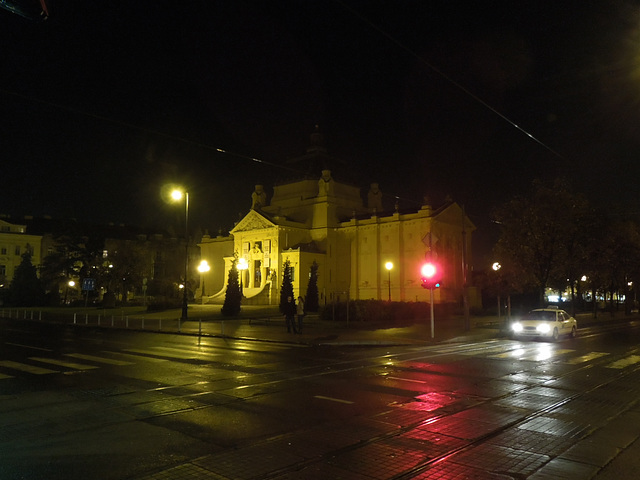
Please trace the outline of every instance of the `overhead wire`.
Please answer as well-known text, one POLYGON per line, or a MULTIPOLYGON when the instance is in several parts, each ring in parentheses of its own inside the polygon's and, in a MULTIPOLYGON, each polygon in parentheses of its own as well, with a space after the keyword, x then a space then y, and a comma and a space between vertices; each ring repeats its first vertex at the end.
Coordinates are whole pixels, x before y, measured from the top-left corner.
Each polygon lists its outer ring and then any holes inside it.
POLYGON ((357 18, 382 35, 397 46, 412 56, 431 70, 481 105, 531 139, 554 155, 561 159, 566 160, 562 155, 516 123, 480 97, 458 82, 410 48, 382 28, 371 21, 358 11, 346 4, 341 0, 333 0, 357 18))

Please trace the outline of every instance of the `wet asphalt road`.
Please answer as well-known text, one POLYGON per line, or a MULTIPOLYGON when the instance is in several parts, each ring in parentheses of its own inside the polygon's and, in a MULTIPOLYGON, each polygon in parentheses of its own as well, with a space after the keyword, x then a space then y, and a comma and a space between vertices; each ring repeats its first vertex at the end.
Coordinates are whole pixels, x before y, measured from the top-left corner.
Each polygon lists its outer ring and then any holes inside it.
POLYGON ((313 478, 453 478, 462 474, 472 478, 593 478, 637 438, 640 411, 636 406, 640 385, 640 331, 626 325, 605 332, 596 328, 582 331, 578 339, 551 343, 492 339, 478 342, 398 347, 311 346, 167 334, 74 328, 69 326, 4 321, 0 321, 0 479, 313 478))

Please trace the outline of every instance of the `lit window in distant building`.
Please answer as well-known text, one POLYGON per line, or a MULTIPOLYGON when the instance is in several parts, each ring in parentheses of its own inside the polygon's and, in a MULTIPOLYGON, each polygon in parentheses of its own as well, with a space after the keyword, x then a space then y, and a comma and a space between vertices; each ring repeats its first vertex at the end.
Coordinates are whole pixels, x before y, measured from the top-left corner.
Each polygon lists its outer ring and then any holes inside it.
POLYGON ((104 249, 106 250, 103 250, 102 255, 103 258, 107 258, 108 256, 108 250, 104 249))

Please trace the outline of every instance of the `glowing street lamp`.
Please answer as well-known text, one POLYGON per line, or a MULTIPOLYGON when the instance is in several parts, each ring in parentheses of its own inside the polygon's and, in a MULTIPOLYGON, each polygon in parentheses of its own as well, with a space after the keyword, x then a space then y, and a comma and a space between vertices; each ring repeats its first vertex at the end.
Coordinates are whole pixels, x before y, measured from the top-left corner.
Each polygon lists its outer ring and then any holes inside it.
POLYGON ((390 303, 391 299, 391 271, 393 268, 393 262, 389 261, 385 263, 385 267, 388 271, 388 300, 390 303))
POLYGON ((187 320, 188 314, 187 286, 188 268, 188 226, 189 196, 188 192, 177 189, 174 189, 171 193, 171 197, 175 202, 180 201, 184 196, 185 202, 185 258, 184 281, 183 295, 181 320, 187 320))
POLYGON ((198 265, 197 269, 201 275, 202 291, 201 295, 202 299, 202 303, 204 303, 205 291, 205 287, 204 274, 209 271, 211 267, 210 266, 206 260, 201 260, 200 264, 198 265))
POLYGON ((243 291, 243 283, 244 271, 248 269, 248 265, 247 260, 243 257, 241 257, 238 261, 237 266, 238 271, 239 269, 240 275, 240 291, 242 297, 243 291))

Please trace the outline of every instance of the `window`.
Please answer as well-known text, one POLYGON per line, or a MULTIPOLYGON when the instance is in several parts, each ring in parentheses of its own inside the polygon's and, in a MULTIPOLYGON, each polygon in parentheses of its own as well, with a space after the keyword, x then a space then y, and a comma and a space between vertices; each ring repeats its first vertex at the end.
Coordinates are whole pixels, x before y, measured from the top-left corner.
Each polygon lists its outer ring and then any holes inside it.
POLYGON ((271 240, 265 240, 264 243, 264 248, 263 252, 266 254, 270 254, 271 252, 271 240))
POLYGON ((0 276, 2 277, 6 276, 6 265, 0 265, 0 276))
POLYGON ((250 250, 250 242, 243 242, 243 248, 242 246, 243 252, 243 254, 248 254, 250 250))
POLYGON ((16 246, 15 248, 15 252, 14 252, 16 256, 20 256, 21 254, 21 248, 20 246, 16 246))
POLYGON ((5 255, 7 254, 7 249, 6 247, 2 247, 0 250, 0 254, 5 255))

